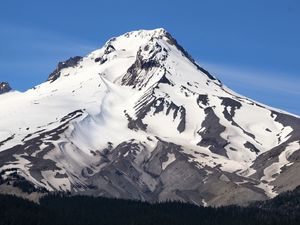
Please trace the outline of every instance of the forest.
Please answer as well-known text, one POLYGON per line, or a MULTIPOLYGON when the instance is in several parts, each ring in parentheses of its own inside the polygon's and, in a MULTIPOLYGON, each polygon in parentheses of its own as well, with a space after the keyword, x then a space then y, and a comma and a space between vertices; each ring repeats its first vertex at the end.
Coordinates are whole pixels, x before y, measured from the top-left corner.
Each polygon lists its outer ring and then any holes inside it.
POLYGON ((217 207, 219 208, 207 207, 203 207, 177 202, 170 202, 151 204, 138 201, 112 199, 99 197, 77 196, 68 196, 61 194, 51 194, 41 198, 39 204, 10 195, 0 195, 0 225, 221 225, 286 225, 299 225, 300 217, 300 186, 293 191, 282 194, 271 200, 260 202, 256 202, 246 207, 235 206, 217 207))

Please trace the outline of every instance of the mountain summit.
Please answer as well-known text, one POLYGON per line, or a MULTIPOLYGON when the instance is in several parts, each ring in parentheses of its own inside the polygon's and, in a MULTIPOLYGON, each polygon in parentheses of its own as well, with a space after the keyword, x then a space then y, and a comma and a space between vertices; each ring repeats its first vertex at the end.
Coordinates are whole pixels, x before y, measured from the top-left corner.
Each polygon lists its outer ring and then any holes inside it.
POLYGON ((134 31, 111 39, 100 49, 94 51, 84 57, 74 57, 58 64, 57 68, 51 73, 47 81, 24 93, 12 92, 0 96, 0 193, 9 190, 14 194, 19 189, 35 193, 42 191, 67 191, 73 194, 79 194, 143 200, 151 202, 170 200, 177 200, 202 205, 246 204, 251 201, 271 198, 282 192, 293 189, 300 184, 300 179, 296 179, 300 169, 300 121, 298 117, 261 104, 231 91, 216 78, 196 63, 168 32, 163 29, 134 31))

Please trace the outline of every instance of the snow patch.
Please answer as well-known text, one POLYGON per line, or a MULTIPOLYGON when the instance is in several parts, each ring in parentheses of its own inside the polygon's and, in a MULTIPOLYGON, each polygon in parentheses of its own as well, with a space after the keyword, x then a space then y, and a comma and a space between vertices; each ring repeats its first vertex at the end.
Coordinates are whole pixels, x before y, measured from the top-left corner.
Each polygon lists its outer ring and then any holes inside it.
POLYGON ((167 156, 168 160, 167 158, 167 161, 163 162, 162 165, 162 170, 164 170, 172 163, 176 160, 176 158, 175 154, 171 153, 168 153, 167 156))

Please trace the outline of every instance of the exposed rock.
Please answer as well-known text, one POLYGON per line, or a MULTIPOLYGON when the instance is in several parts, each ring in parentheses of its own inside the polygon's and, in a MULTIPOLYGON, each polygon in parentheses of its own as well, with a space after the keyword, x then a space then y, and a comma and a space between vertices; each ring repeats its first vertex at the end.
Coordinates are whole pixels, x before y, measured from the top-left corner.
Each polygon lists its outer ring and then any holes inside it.
POLYGON ((74 56, 76 57, 72 57, 67 60, 63 62, 59 62, 56 69, 49 75, 48 80, 48 81, 53 82, 59 78, 61 74, 61 70, 70 67, 75 67, 82 59, 82 57, 80 56, 74 56))
POLYGON ((9 84, 10 83, 4 82, 0 82, 0 94, 3 94, 8 92, 12 90, 9 84))
POLYGON ((242 96, 238 96, 197 64, 169 33, 161 29, 152 31, 136 31, 110 40, 101 50, 97 50, 86 56, 84 60, 79 56, 60 63, 57 68, 49 77, 49 81, 25 93, 9 94, 0 98, 1 115, 0 146, 0 192, 4 190, 13 193, 39 193, 43 190, 52 191, 63 191, 74 195, 78 194, 128 199, 136 199, 151 202, 174 200, 188 202, 198 205, 210 205, 215 206, 235 204, 244 205, 255 200, 265 200, 283 191, 291 190, 300 184, 297 175, 300 171, 300 150, 297 144, 300 140, 300 118, 262 105, 242 96))
POLYGON ((228 141, 221 137, 221 133, 225 131, 226 128, 222 125, 220 124, 220 120, 216 115, 211 107, 209 107, 205 109, 206 117, 202 124, 203 130, 204 131, 198 131, 198 133, 202 138, 198 145, 201 146, 209 147, 210 150, 214 153, 219 154, 224 156, 228 156, 226 152, 225 147, 228 143, 228 141))

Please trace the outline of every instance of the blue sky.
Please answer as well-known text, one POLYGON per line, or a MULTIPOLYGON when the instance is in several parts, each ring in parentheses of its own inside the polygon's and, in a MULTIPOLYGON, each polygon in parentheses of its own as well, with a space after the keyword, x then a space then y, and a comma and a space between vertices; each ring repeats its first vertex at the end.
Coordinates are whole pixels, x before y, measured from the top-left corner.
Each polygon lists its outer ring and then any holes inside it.
POLYGON ((237 92, 266 104, 300 115, 300 2, 296 0, 203 0, 165 1, 159 0, 95 1, 91 0, 81 1, 56 0, 42 1, 29 0, 25 1, 10 0, 1 2, 0 13, 0 80, 9 81, 13 88, 23 91, 46 80, 48 75, 55 67, 57 62, 76 55, 84 55, 94 49, 101 47, 105 41, 111 37, 133 30, 163 27, 168 30, 201 65, 210 71, 228 86, 237 92))

